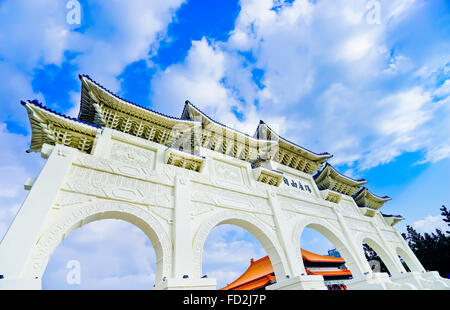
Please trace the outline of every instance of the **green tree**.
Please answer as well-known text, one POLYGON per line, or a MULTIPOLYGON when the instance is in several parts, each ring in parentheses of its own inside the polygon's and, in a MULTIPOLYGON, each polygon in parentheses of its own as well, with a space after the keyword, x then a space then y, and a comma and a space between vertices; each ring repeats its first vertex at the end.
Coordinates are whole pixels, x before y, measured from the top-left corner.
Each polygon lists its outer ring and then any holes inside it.
MULTIPOLYGON (((409 246, 415 254, 426 270, 434 271, 438 271, 441 276, 447 278, 450 274, 450 231, 447 230, 444 234, 441 229, 436 229, 434 233, 429 234, 429 233, 420 234, 412 227, 408 225, 407 228, 407 232, 402 234, 403 238, 407 241, 409 246)), ((444 205, 440 209, 444 221, 450 228, 450 213, 444 205)))

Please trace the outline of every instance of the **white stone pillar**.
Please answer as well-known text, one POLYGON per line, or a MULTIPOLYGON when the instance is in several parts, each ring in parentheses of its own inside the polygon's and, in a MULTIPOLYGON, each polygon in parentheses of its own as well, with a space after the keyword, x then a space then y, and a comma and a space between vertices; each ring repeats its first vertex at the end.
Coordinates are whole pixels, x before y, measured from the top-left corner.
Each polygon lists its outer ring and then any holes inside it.
POLYGON ((284 268, 288 268, 286 278, 281 279, 277 278, 277 283, 276 283, 265 288, 268 290, 326 290, 322 276, 314 276, 306 275, 306 271, 301 259, 301 253, 296 253, 296 247, 291 244, 288 223, 282 212, 276 193, 274 191, 268 190, 269 203, 272 209, 278 240, 284 251, 288 265, 284 268))
POLYGON ((172 278, 164 279, 154 289, 170 290, 216 289, 216 279, 203 278, 194 278, 193 269, 193 247, 191 225, 190 206, 191 188, 189 179, 179 176, 175 176, 175 208, 174 215, 173 234, 172 238, 174 246, 173 253, 172 278))
MULTIPOLYGON (((70 169, 78 150, 61 145, 56 145, 53 149, 39 176, 34 183, 27 197, 2 241, 0 244, 0 274, 4 276, 4 279, 0 279, 0 288, 8 288, 9 284, 17 288, 40 288, 40 283, 41 279, 22 279, 22 273, 31 252, 44 228, 44 224, 48 213, 56 198, 58 191, 70 169), (30 284, 30 281, 36 281, 36 284, 30 284)), ((44 144, 44 148, 49 148, 50 146, 44 144)))
POLYGON ((192 246, 192 240, 190 212, 190 186, 189 181, 182 177, 176 175, 175 180, 175 205, 173 231, 174 248, 173 267, 173 278, 180 279, 187 276, 191 278, 193 275, 193 267, 192 263, 193 259, 192 246))
MULTIPOLYGON (((355 243, 355 242, 341 213, 339 209, 333 208, 337 217, 339 223, 342 229, 342 231, 347 241, 348 250, 353 253, 356 260, 355 263, 359 268, 358 272, 365 275, 366 274, 372 273, 370 266, 364 256, 361 257, 361 254, 363 254, 362 246, 361 244, 359 248, 355 243)), ((362 275, 354 274, 353 273, 354 278, 362 275)), ((356 272, 352 269, 352 273, 356 272)))
POLYGON ((101 132, 101 133, 96 136, 92 152, 91 152, 94 156, 102 158, 107 158, 110 152, 112 141, 112 137, 113 129, 109 128, 103 128, 101 132))
POLYGON ((268 193, 269 200, 269 204, 272 208, 273 216, 276 228, 277 236, 281 245, 284 250, 288 265, 289 270, 286 271, 290 277, 298 276, 302 274, 305 275, 306 273, 304 266, 300 262, 301 258, 301 253, 296 253, 295 248, 291 244, 288 231, 288 224, 285 217, 283 216, 282 212, 277 196, 274 192, 269 190, 268 193))

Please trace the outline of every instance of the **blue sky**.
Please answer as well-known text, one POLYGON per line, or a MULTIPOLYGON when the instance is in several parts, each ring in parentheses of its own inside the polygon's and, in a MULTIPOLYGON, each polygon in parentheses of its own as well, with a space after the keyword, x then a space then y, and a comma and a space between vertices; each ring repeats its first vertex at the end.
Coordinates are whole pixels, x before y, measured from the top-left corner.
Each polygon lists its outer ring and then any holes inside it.
MULTIPOLYGON (((217 120, 252 135, 260 119, 279 130, 282 136, 317 152, 330 152, 334 156, 330 162, 346 175, 369 180, 368 187, 377 194, 394 198, 384 206, 383 212, 402 215, 407 219, 396 226, 403 232, 407 223, 422 231, 431 231, 440 224, 439 207, 444 204, 450 206, 449 182, 450 161, 450 3, 445 0, 385 0, 377 1, 355 0, 241 0, 225 0, 109 1, 81 0, 81 25, 69 25, 66 20, 68 0, 0 0, 0 106, 0 140, 2 144, 0 170, 0 236, 4 234, 26 195, 22 185, 28 176, 37 176, 43 164, 38 154, 25 154, 30 138, 30 129, 25 110, 19 104, 20 100, 38 99, 52 109, 75 117, 78 111, 80 91, 79 74, 88 74, 95 80, 128 100, 174 116, 180 116, 184 101, 188 99, 217 120)), ((82 261, 86 274, 83 287, 121 287, 132 284, 148 288, 154 269, 151 245, 130 224, 109 222, 90 224, 73 233, 56 251, 44 277, 44 288, 64 287, 67 258, 82 261), (117 234, 128 236, 129 243, 117 242, 117 234), (116 257, 106 267, 100 262, 108 257, 116 257), (104 238, 90 239, 91 232, 101 233, 104 238), (98 266, 91 262, 93 257, 98 257, 98 266)), ((253 238, 236 227, 218 227, 208 239, 206 270, 224 284, 246 267, 250 258, 265 255, 253 238), (231 248, 242 255, 233 259, 231 248), (229 259, 225 264, 218 261, 220 257, 229 259)), ((311 247, 323 251, 327 248, 311 234, 311 247)))

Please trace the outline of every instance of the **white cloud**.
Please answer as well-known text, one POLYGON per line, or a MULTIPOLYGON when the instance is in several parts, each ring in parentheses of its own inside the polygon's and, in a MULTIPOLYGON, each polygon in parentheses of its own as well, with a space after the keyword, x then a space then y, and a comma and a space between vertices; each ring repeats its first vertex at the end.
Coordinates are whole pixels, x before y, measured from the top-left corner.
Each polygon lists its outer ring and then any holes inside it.
POLYGON ((0 88, 0 97, 8 105, 18 104, 17 96, 23 99, 34 93, 25 89, 31 88, 34 71, 50 64, 60 66, 66 59, 66 51, 78 54, 71 63, 79 69, 77 73, 89 74, 113 91, 119 91, 119 82, 117 78, 130 63, 143 59, 147 60, 154 52, 176 12, 184 0, 153 1, 137 0, 125 2, 117 0, 105 1, 87 1, 82 8, 83 12, 92 11, 95 16, 90 20, 82 15, 81 25, 84 32, 76 32, 66 21, 67 10, 64 1, 54 0, 31 1, 19 0, 17 1, 4 1, 0 3, 0 27, 2 31, 0 37, 0 66, 4 66, 3 61, 8 64, 8 70, 0 67, 0 75, 6 83, 15 78, 21 81, 11 89, 4 82, 0 88), (87 26, 82 23, 92 23, 87 26))
POLYGON ((94 25, 88 29, 82 36, 76 36, 70 46, 71 50, 78 50, 82 52, 75 60, 82 72, 90 75, 115 92, 120 89, 116 77, 121 74, 127 65, 141 59, 148 59, 148 55, 153 53, 168 25, 172 20, 176 11, 184 1, 180 0, 158 1, 137 0, 125 2, 117 0, 107 2, 95 1, 95 14, 94 25), (98 33, 98 29, 114 29, 110 32, 98 33))
MULTIPOLYGON (((259 119, 280 124, 281 134, 301 145, 318 152, 327 151, 335 155, 331 161, 336 164, 352 164, 359 161, 360 165, 354 169, 367 169, 391 161, 403 153, 424 149, 426 154, 442 141, 443 126, 433 122, 441 111, 450 116, 449 111, 438 108, 444 103, 433 103, 433 95, 446 93, 446 84, 434 92, 433 86, 424 86, 426 80, 398 83, 405 78, 405 73, 417 71, 418 65, 412 54, 397 52, 394 34, 397 26, 418 12, 421 4, 411 0, 397 1, 381 1, 381 24, 370 24, 366 20, 367 9, 363 1, 316 1, 298 0, 289 5, 278 1, 279 7, 273 9, 275 3, 269 0, 262 1, 248 0, 241 2, 241 10, 227 42, 210 42, 205 39, 194 43, 185 61, 158 72, 152 84, 153 93, 152 100, 155 106, 170 110, 174 104, 180 111, 183 100, 188 98, 216 120, 252 134, 259 119), (259 86, 252 78, 254 68, 261 70, 259 86), (241 113, 243 119, 230 112, 232 109, 241 113), (242 52, 252 54, 251 60, 242 56, 242 52), (390 83, 399 85, 394 88, 390 83)), ((438 155, 428 157, 436 159, 447 156, 445 143, 438 151, 432 151, 438 155)), ((430 60, 429 65, 436 68, 436 63, 430 60)), ((440 63, 445 62, 445 56, 441 56, 440 63)))
POLYGON ((450 79, 447 79, 433 94, 436 96, 442 97, 450 95, 450 79))
POLYGON ((28 71, 34 69, 38 63, 60 65, 64 58, 63 52, 66 50, 70 40, 73 35, 69 30, 65 21, 66 10, 64 1, 52 0, 33 1, 20 0, 16 1, 3 1, 0 5, 0 27, 2 30, 2 35, 0 35, 0 56, 11 63, 16 63, 19 67, 28 71))
POLYGON ((384 70, 383 69, 383 73, 390 74, 396 74, 403 73, 407 72, 413 68, 413 64, 410 58, 400 55, 391 58, 390 62, 388 66, 389 67, 384 70))
POLYGON ((237 226, 231 225, 222 225, 212 230, 206 241, 204 247, 202 272, 210 278, 216 278, 217 282, 217 288, 221 288, 235 280, 250 266, 250 259, 252 258, 256 260, 267 255, 261 244, 247 231, 237 226))
POLYGON ((358 35, 350 39, 343 44, 340 55, 343 60, 352 61, 360 60, 367 55, 367 53, 373 49, 373 41, 365 34, 361 34, 363 35, 358 35))
POLYGON ((143 232, 133 225, 119 220, 103 220, 92 222, 73 232, 61 243, 52 256, 43 278, 43 287, 48 289, 151 289, 155 281, 156 259, 153 247, 148 238, 143 232), (81 272, 81 285, 70 285, 65 282, 68 271, 66 265, 69 260, 76 260, 80 262, 81 272))
POLYGON ((424 160, 419 162, 421 163, 425 163, 430 162, 434 163, 446 158, 450 158, 450 141, 447 141, 447 144, 441 144, 436 146, 429 149, 424 160))
POLYGON ((0 164, 0 225, 0 240, 2 238, 26 196, 27 192, 23 188, 25 182, 28 177, 36 177, 43 164, 43 160, 36 154, 28 154, 24 152, 28 149, 28 142, 30 137, 11 133, 7 129, 6 124, 0 123, 0 145, 5 146, 0 149, 0 156, 2 160, 0 164))
POLYGON ((174 115, 180 115, 184 102, 188 99, 197 106, 209 113, 230 113, 230 108, 234 103, 229 96, 228 90, 224 87, 220 81, 224 75, 225 65, 225 59, 224 54, 208 44, 205 39, 198 41, 194 41, 186 59, 184 64, 177 64, 170 66, 164 71, 159 73, 154 79, 152 83, 152 91, 153 89, 152 101, 158 102, 164 112, 174 115))
POLYGON ((438 215, 434 216, 429 215, 423 219, 417 221, 413 223, 413 227, 420 232, 425 233, 430 233, 435 232, 436 228, 442 230, 445 234, 445 231, 449 229, 448 224, 443 221, 442 216, 438 215))

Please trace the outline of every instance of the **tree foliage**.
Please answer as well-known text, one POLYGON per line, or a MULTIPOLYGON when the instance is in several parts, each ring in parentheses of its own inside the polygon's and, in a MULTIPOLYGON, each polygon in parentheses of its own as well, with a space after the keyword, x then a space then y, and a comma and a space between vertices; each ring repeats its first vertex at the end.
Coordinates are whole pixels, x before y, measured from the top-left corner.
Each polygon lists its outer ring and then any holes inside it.
MULTIPOLYGON (((440 229, 436 229, 432 234, 427 233, 421 234, 417 232, 414 228, 408 225, 407 228, 407 233, 402 234, 403 238, 407 241, 409 246, 415 254, 426 270, 433 271, 438 271, 442 277, 447 278, 450 274, 450 231, 447 230, 444 234, 440 229)), ((450 213, 444 205, 440 209, 444 221, 450 228, 450 213)))
MULTIPOLYGON (((444 234, 441 230, 437 229, 431 234, 427 233, 423 234, 418 233, 414 228, 408 225, 407 227, 407 233, 402 233, 403 238, 407 241, 409 246, 415 254, 426 270, 433 271, 438 271, 441 276, 445 278, 449 277, 450 273, 450 232, 448 229, 444 234)), ((380 262, 381 268, 381 272, 389 273, 388 270, 382 260, 372 248, 366 244, 363 244, 364 252, 367 260, 376 260, 380 262)), ((443 220, 450 228, 450 212, 444 205, 440 209, 443 220)), ((409 269, 405 262, 401 261, 407 271, 409 271, 409 269)))

